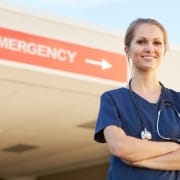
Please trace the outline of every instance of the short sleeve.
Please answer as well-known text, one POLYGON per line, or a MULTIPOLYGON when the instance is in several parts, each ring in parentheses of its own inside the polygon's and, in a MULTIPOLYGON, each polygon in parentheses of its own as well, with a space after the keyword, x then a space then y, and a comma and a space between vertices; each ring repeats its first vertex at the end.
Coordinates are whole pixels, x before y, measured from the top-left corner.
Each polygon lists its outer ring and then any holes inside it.
POLYGON ((94 140, 101 143, 105 143, 106 142, 104 136, 103 131, 106 127, 110 125, 114 125, 120 127, 121 127, 121 122, 120 117, 118 113, 118 109, 116 104, 115 103, 111 94, 107 92, 105 92, 105 93, 101 95, 100 102, 100 106, 98 115, 96 124, 95 131, 94 140))

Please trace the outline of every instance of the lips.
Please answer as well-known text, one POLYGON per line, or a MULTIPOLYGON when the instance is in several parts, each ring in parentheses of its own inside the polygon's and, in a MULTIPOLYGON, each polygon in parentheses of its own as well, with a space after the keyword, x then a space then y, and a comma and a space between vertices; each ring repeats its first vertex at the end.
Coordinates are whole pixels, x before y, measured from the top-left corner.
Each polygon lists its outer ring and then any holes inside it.
POLYGON ((152 60, 156 58, 155 56, 151 56, 147 55, 149 56, 143 56, 141 57, 148 60, 152 60))

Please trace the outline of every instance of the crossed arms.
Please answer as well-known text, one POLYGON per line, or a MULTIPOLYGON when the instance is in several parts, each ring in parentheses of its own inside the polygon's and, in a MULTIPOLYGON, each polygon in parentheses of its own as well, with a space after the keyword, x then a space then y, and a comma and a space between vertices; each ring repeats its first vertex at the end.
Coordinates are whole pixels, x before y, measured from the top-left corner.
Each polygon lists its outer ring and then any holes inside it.
POLYGON ((153 169, 162 170, 180 170, 180 145, 176 143, 172 142, 160 142, 143 140, 139 139, 129 136, 127 136, 121 128, 114 126, 109 126, 104 129, 104 135, 109 149, 112 154, 120 158, 126 163, 133 166, 142 167, 153 169))

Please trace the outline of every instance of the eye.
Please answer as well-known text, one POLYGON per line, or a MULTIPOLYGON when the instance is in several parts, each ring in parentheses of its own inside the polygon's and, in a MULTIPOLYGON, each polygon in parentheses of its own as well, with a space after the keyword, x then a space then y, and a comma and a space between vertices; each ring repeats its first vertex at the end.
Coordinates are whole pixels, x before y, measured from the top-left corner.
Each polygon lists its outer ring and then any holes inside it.
POLYGON ((162 42, 160 41, 155 41, 154 44, 157 45, 162 45, 162 42))
POLYGON ((145 40, 137 40, 137 44, 145 44, 145 40))

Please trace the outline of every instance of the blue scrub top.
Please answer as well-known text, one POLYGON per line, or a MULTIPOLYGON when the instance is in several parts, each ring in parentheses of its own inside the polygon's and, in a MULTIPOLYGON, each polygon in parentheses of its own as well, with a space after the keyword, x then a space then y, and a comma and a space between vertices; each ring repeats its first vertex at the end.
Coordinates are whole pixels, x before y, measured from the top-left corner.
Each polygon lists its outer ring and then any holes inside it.
MULTIPOLYGON (((119 127, 123 129, 127 135, 135 137, 140 138, 141 131, 144 129, 140 120, 139 116, 132 99, 129 89, 124 87, 105 92, 101 96, 100 107, 96 125, 94 139, 98 142, 105 143, 105 140, 103 132, 104 128, 110 125, 114 125, 119 127)), ((122 162, 121 159, 115 156, 111 155, 110 164, 108 175, 108 180, 180 180, 180 171, 165 171, 149 169, 145 168, 141 168, 129 166, 122 162)), ((154 104, 149 102, 134 92, 133 92, 136 100, 140 107, 143 114, 145 118, 145 125, 148 130, 152 133, 152 141, 165 141, 159 137, 156 129, 157 115, 160 105, 160 103, 164 97, 163 93, 161 91, 161 95, 157 104, 154 104)), ((167 107, 162 110, 160 118, 159 125, 159 130, 162 135, 166 137, 176 138, 180 138, 180 119, 175 116, 173 111, 167 107)), ((171 100, 179 113, 180 111, 180 92, 176 92, 173 90, 165 88, 169 100, 171 100)))

